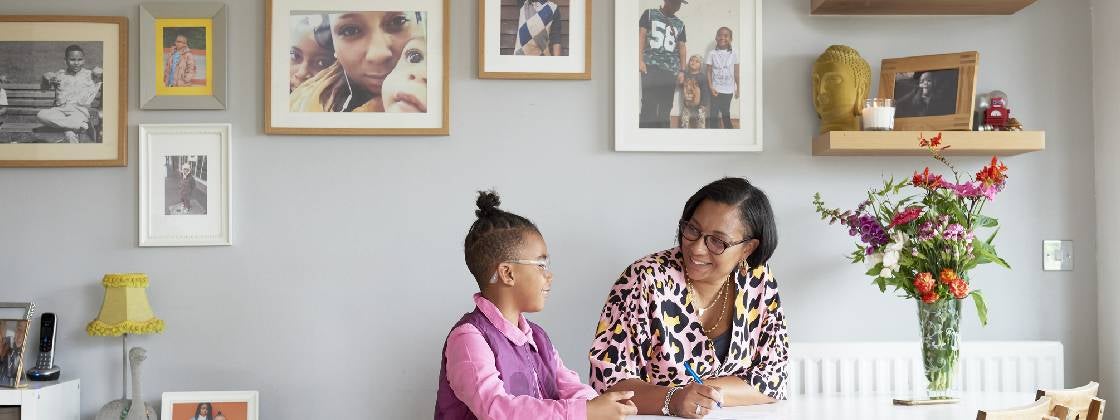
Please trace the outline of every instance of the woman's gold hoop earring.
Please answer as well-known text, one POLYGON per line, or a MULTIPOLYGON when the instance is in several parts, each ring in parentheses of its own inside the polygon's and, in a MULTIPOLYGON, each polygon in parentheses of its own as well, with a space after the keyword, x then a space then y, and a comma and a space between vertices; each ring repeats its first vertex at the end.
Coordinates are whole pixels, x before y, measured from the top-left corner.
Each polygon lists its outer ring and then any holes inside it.
POLYGON ((740 269, 740 274, 745 277, 748 275, 748 269, 747 262, 745 259, 741 261, 739 269, 740 269))

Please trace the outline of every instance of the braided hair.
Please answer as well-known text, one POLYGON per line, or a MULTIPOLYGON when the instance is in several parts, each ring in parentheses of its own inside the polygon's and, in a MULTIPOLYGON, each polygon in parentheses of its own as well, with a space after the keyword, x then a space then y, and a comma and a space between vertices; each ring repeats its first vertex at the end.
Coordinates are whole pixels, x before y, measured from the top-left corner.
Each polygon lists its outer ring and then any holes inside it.
POLYGON ((480 191, 476 203, 478 208, 475 212, 477 219, 469 229, 464 242, 465 263, 482 290, 488 284, 496 266, 504 261, 517 258, 517 250, 523 245, 525 232, 540 235, 539 229, 533 222, 521 216, 499 209, 500 199, 496 192, 491 191, 480 191))

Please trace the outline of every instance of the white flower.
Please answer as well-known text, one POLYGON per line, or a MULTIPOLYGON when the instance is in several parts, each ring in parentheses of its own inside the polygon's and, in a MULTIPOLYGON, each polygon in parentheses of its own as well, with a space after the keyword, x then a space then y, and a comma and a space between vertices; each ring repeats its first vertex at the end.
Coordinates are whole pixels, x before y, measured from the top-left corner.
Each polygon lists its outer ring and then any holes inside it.
POLYGON ((869 268, 874 267, 875 265, 883 262, 883 253, 878 253, 878 252, 865 256, 865 260, 869 268))
POLYGON ((885 246, 888 251, 893 251, 897 252, 902 250, 909 238, 904 232, 899 231, 895 231, 891 236, 891 242, 885 246))
POLYGON ((885 253, 882 260, 884 267, 888 267, 892 269, 897 269, 899 265, 900 254, 898 250, 892 250, 885 253))
POLYGON ((886 278, 892 278, 895 276, 894 275, 891 269, 887 267, 884 267, 881 272, 880 271, 879 277, 886 278))

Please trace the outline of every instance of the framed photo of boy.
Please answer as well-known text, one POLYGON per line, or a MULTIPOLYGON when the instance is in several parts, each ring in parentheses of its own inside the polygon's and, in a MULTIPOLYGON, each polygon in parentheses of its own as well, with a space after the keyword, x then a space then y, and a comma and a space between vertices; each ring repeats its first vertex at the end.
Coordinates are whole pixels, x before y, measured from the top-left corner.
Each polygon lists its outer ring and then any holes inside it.
POLYGON ((201 391, 199 392, 163 392, 162 397, 160 418, 167 420, 192 420, 201 419, 224 420, 259 420, 259 391, 201 391))
POLYGON ((893 98, 895 106, 895 129, 915 131, 928 130, 972 130, 972 124, 975 86, 977 77, 978 51, 888 59, 882 60, 878 97, 893 98))
POLYGON ((0 16, 0 167, 127 166, 128 20, 124 17, 100 16, 0 16))
POLYGON ((449 135, 449 114, 450 0, 266 0, 265 70, 265 132, 271 134, 359 135, 449 135))
POLYGON ((479 52, 479 79, 579 79, 586 80, 591 78, 591 0, 478 0, 479 10, 478 38, 479 52))
POLYGON ((224 3, 140 3, 141 109, 226 109, 227 91, 226 44, 228 32, 226 10, 224 3))
POLYGON ((762 133, 761 0, 634 0, 615 2, 615 151, 762 151, 762 133), (681 131, 676 128, 689 128, 695 130, 681 131))
POLYGON ((230 124, 141 124, 139 128, 139 153, 140 157, 139 180, 140 189, 139 246, 193 246, 232 245, 231 222, 232 211, 230 124))

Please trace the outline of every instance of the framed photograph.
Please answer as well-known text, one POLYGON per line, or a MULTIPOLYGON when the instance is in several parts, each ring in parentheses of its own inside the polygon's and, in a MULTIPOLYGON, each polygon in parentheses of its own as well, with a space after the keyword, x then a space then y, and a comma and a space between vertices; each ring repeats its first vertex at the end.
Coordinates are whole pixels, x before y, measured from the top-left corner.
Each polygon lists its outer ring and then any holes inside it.
POLYGON ((142 109, 225 109, 227 91, 226 42, 228 32, 226 10, 224 3, 140 3, 140 43, 141 69, 140 96, 142 109))
POLYGON ((259 396, 258 391, 209 391, 205 392, 163 392, 160 418, 167 420, 192 420, 201 419, 224 420, 259 420, 259 396))
POLYGON ((124 17, 88 16, 0 16, 0 167, 120 166, 127 165, 128 20, 124 17))
POLYGON ((229 124, 141 124, 139 128, 140 246, 189 246, 232 245, 231 224, 231 145, 229 124))
POLYGON ((478 40, 479 77, 487 79, 591 79, 591 0, 478 0, 479 9, 478 40))
POLYGON ((272 134, 360 135, 449 135, 449 108, 450 0, 266 0, 265 77, 265 132, 272 134))
POLYGON ((762 151, 762 133, 761 0, 711 0, 684 2, 680 0, 636 0, 615 2, 615 151, 762 151))
POLYGON ((977 77, 978 53, 974 51, 968 52, 887 59, 882 60, 878 97, 893 98, 895 105, 895 129, 905 131, 938 130, 971 130, 972 124, 975 86, 977 77))
POLYGON ((34 307, 33 303, 10 303, 0 302, 0 387, 17 388, 26 387, 26 383, 23 379, 23 373, 26 369, 24 359, 27 338, 28 326, 33 317, 34 307))

